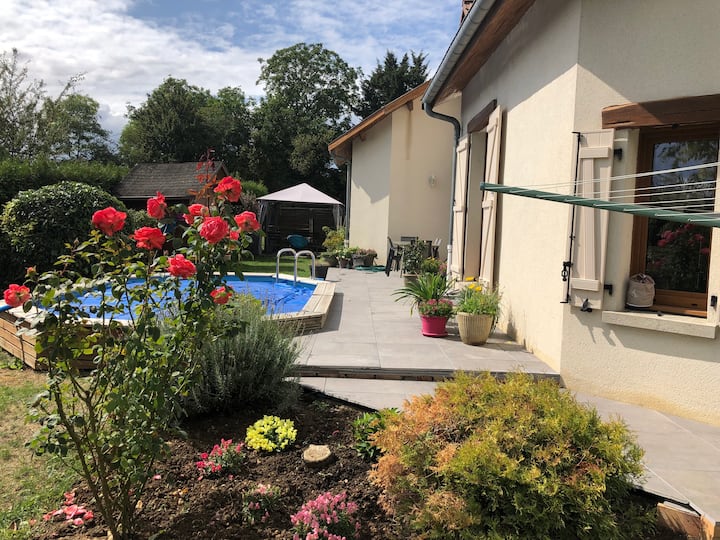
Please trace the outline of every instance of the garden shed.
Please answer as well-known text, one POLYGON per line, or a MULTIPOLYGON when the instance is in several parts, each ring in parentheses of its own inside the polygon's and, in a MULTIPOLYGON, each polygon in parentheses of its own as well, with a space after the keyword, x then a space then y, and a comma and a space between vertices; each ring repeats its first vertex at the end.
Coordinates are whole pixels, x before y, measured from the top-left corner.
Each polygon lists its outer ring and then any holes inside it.
POLYGON ((267 234, 265 246, 266 252, 274 252, 284 247, 290 247, 286 238, 290 235, 299 235, 308 239, 308 248, 314 251, 321 251, 324 238, 323 226, 328 226, 334 228, 343 224, 344 206, 341 202, 320 191, 306 183, 302 183, 258 198, 258 202, 260 207, 259 218, 263 231, 267 234))
POLYGON ((162 192, 165 196, 168 204, 175 204, 179 203, 190 204, 195 202, 195 196, 191 192, 200 190, 204 183, 199 180, 198 176, 208 175, 211 182, 217 181, 230 174, 222 162, 216 162, 211 170, 207 172, 204 168, 198 169, 198 162, 184 162, 182 163, 143 163, 135 165, 124 179, 118 185, 112 193, 117 197, 129 208, 144 209, 148 198, 155 196, 157 192, 162 192))

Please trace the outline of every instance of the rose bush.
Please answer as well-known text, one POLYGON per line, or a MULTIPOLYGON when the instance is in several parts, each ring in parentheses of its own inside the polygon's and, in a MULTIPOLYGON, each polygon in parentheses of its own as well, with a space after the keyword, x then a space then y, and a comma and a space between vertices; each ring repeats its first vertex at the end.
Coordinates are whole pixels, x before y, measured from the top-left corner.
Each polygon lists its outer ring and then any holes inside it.
POLYGON ((149 216, 155 219, 160 220, 164 218, 167 210, 167 206, 165 198, 161 192, 157 192, 156 197, 148 199, 146 206, 147 212, 149 216))
MULTIPOLYGON (((176 253, 169 257, 160 252, 167 240, 160 228, 145 226, 128 235, 122 231, 124 213, 108 207, 92 215, 93 230, 87 240, 73 246, 70 253, 59 258, 56 270, 40 274, 28 272, 28 285, 12 285, 4 293, 7 304, 41 308, 32 321, 38 331, 38 354, 48 366, 47 390, 39 396, 31 415, 41 423, 40 431, 30 446, 38 453, 49 452, 65 455, 72 450, 104 522, 115 540, 133 537, 134 517, 157 460, 166 453, 165 438, 175 430, 178 418, 183 415, 183 401, 198 380, 201 347, 210 340, 210 327, 219 298, 229 295, 224 278, 230 270, 238 271, 239 259, 252 240, 236 226, 227 189, 210 206, 191 210, 182 205, 162 209, 164 198, 160 192, 148 206, 148 214, 156 219, 164 210, 160 225, 177 221, 174 217, 195 212, 200 218, 183 228, 176 253), (82 302, 89 288, 100 296, 99 305, 87 308, 82 302), (76 370, 76 361, 90 358, 93 368, 89 373, 76 370), (92 274, 80 275, 67 269, 76 268, 80 261, 92 274), (178 279, 167 279, 165 273, 188 280, 182 287, 178 279), (237 234, 230 237, 231 226, 237 234)), ((214 185, 206 185, 201 195, 211 197, 214 185)))

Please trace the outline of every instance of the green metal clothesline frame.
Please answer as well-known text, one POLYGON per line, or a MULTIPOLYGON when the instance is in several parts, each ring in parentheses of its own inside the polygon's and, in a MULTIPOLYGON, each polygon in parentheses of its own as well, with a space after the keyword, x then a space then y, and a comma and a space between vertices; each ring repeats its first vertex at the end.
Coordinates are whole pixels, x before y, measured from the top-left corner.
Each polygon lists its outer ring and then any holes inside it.
POLYGON ((612 211, 682 223, 688 223, 711 227, 720 228, 720 213, 712 213, 694 214, 650 207, 629 203, 621 203, 598 199, 592 199, 571 195, 566 195, 527 188, 495 184, 480 183, 481 190, 551 201, 612 211))

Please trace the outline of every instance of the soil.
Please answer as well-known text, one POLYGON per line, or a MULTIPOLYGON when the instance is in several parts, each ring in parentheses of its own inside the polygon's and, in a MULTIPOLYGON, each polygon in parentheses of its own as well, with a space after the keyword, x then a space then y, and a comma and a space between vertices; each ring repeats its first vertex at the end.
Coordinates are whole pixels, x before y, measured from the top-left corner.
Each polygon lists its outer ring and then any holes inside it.
MULTIPOLYGON (((151 481, 143 499, 142 509, 138 514, 138 538, 143 540, 182 539, 227 539, 288 540, 292 538, 290 515, 298 511, 304 503, 327 491, 335 493, 346 490, 349 500, 358 503, 363 540, 391 540, 410 538, 392 518, 385 514, 377 504, 379 490, 371 485, 367 477, 371 465, 359 457, 353 446, 352 421, 366 411, 307 391, 295 407, 280 416, 294 420, 299 435, 292 449, 272 454, 251 452, 242 472, 232 478, 225 477, 200 479, 196 463, 201 452, 207 452, 222 439, 243 440, 246 427, 269 412, 267 408, 260 410, 245 409, 236 413, 193 420, 185 426, 188 438, 170 440, 171 456, 157 467, 159 478, 151 481), (241 493, 258 483, 271 484, 282 488, 281 498, 265 523, 249 525, 242 521, 241 493), (303 463, 302 454, 309 444, 328 444, 336 458, 329 466, 314 470, 303 463)), ((79 529, 62 523, 44 523, 42 533, 36 538, 43 540, 60 537, 76 540, 108 536, 100 517, 96 516, 95 521, 79 529)), ((91 497, 88 491, 78 485, 76 503, 92 509, 91 497)), ((672 540, 686 537, 663 531, 645 540, 672 540)))

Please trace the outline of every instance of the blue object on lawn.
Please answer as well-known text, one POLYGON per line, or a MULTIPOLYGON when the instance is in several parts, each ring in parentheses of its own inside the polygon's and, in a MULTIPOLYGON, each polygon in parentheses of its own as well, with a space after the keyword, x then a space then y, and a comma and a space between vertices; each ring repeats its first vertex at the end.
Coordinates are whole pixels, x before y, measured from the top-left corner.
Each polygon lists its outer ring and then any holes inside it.
POLYGON ((308 239, 303 236, 295 234, 287 236, 287 239, 293 249, 302 249, 308 247, 308 239))

